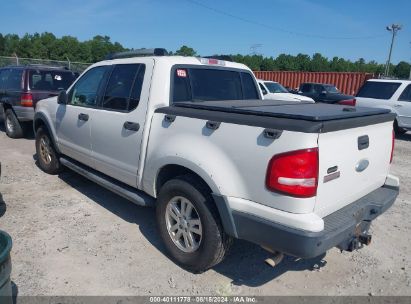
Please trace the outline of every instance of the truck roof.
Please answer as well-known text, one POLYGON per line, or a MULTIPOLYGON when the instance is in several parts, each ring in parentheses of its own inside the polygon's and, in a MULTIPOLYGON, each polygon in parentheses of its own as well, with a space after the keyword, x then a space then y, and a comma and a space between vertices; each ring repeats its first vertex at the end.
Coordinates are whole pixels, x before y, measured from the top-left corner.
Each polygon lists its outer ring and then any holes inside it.
POLYGON ((26 65, 12 65, 1 67, 0 68, 1 69, 24 69, 22 70, 29 69, 33 69, 48 70, 65 71, 69 72, 73 72, 73 71, 64 66, 52 66, 40 64, 28 64, 26 65))
POLYGON ((239 63, 209 58, 196 57, 174 56, 145 56, 143 57, 135 57, 116 59, 100 61, 100 62, 93 64, 93 66, 103 65, 110 64, 116 64, 137 63, 141 62, 141 58, 148 59, 153 59, 157 63, 162 63, 170 66, 179 64, 190 65, 207 65, 217 67, 223 67, 250 70, 246 65, 239 63), (217 63, 209 63, 211 62, 219 62, 217 63))

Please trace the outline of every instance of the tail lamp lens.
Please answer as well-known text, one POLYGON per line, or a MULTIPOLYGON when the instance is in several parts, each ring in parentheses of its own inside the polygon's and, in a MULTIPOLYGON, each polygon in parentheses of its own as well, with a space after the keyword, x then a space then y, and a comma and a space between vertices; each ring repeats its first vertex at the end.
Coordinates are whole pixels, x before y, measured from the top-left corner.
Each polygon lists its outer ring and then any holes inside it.
POLYGON ((33 101, 32 94, 30 93, 22 93, 21 96, 21 105, 24 107, 32 107, 33 105, 33 101))
POLYGON ((285 194, 296 197, 302 197, 306 198, 316 196, 318 181, 318 169, 319 165, 318 156, 319 155, 318 148, 311 148, 309 149, 299 150, 276 155, 270 160, 267 170, 266 179, 266 186, 269 190, 285 194))
POLYGON ((343 100, 338 102, 338 104, 342 105, 355 106, 356 104, 356 99, 354 98, 355 99, 343 100))

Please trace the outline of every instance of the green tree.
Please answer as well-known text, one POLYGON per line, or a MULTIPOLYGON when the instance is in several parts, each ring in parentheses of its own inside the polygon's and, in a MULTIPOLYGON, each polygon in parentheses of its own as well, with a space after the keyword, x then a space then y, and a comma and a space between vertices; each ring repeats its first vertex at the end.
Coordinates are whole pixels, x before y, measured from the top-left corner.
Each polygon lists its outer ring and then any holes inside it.
POLYGON ((182 56, 197 56, 197 52, 192 48, 185 45, 182 45, 175 53, 175 55, 182 56))
POLYGON ((277 67, 276 62, 273 57, 265 57, 267 58, 263 58, 263 59, 260 66, 260 70, 263 71, 269 71, 278 69, 278 65, 277 67))
POLYGON ((309 55, 299 53, 295 58, 296 62, 297 62, 298 70, 302 71, 306 71, 309 70, 310 66, 311 59, 309 55))
POLYGON ((319 53, 315 53, 312 58, 310 66, 310 71, 317 72, 324 72, 329 71, 329 63, 327 58, 323 56, 319 53))
POLYGON ((295 71, 299 70, 299 66, 295 57, 291 55, 284 54, 280 54, 276 59, 275 61, 277 66, 279 70, 290 71, 295 71))
POLYGON ((410 71, 411 67, 410 63, 404 62, 406 61, 402 61, 398 63, 393 70, 394 75, 399 78, 406 78, 408 79, 410 75, 410 71))
POLYGON ((4 36, 5 40, 4 55, 7 56, 13 56, 13 54, 17 52, 19 43, 19 36, 15 34, 6 34, 8 35, 4 36))
POLYGON ((1 33, 0 34, 0 56, 4 55, 5 47, 5 39, 1 33))

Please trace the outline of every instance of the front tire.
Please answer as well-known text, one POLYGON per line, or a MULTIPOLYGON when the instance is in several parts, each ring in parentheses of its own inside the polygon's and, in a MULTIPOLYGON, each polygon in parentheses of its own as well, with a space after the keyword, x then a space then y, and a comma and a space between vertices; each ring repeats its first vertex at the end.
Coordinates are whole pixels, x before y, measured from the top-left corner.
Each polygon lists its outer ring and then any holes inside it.
POLYGON ((36 152, 38 160, 39 167, 45 172, 49 174, 56 174, 60 172, 62 167, 59 160, 59 156, 54 146, 50 136, 47 130, 41 127, 37 131, 35 140, 36 152))
POLYGON ((7 136, 14 139, 18 138, 22 138, 24 135, 23 127, 11 109, 7 109, 5 112, 4 119, 5 128, 7 136))
POLYGON ((227 253, 232 242, 232 238, 225 234, 215 205, 209 190, 204 186, 203 182, 193 175, 184 175, 171 180, 165 183, 158 194, 156 213, 158 228, 161 237, 165 245, 168 255, 179 265, 189 271, 197 273, 202 272, 221 262, 227 253))

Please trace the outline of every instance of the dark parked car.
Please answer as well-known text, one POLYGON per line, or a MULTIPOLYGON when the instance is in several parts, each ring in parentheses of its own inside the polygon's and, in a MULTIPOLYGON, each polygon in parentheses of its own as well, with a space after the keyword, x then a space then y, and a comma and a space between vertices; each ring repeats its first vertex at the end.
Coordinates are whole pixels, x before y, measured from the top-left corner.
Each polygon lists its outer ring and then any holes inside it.
POLYGON ((356 100, 354 96, 342 94, 335 86, 330 84, 312 83, 302 83, 299 88, 298 94, 310 97, 316 102, 326 103, 333 104, 339 104, 352 106, 356 106, 356 100))
POLYGON ((26 128, 31 127, 31 123, 33 119, 35 106, 39 100, 58 95, 59 91, 67 89, 76 78, 78 74, 62 67, 55 67, 35 65, 28 65, 26 66, 11 66, 0 68, 0 114, 3 118, 7 135, 12 138, 19 138, 23 136, 26 128))

